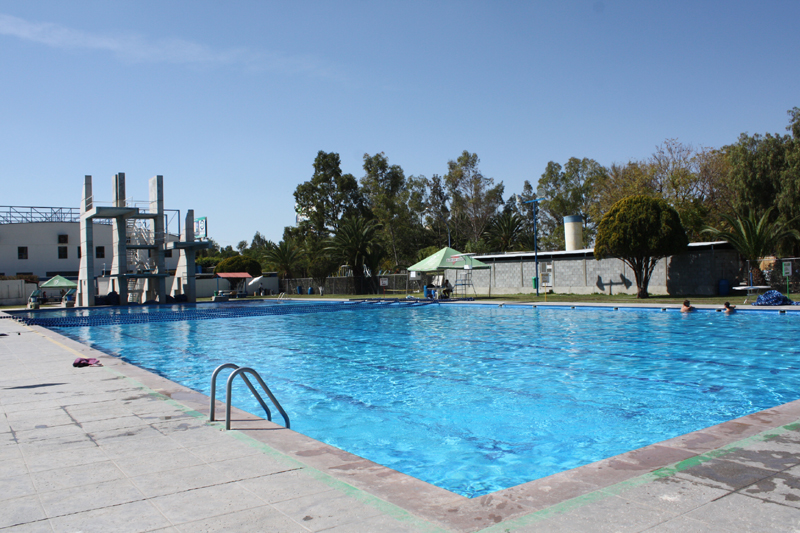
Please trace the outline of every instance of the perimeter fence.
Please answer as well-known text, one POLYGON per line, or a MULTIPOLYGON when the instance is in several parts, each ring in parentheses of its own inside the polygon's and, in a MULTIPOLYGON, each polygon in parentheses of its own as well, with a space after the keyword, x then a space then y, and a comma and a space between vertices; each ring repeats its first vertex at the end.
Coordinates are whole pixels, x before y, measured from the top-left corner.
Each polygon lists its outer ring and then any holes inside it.
MULTIPOLYGON (((357 289, 357 279, 351 276, 341 277, 328 277, 322 287, 325 295, 385 294, 386 297, 403 297, 409 294, 421 293, 423 285, 429 282, 431 276, 424 276, 419 280, 411 280, 407 274, 386 274, 363 278, 361 291, 357 289)), ((281 291, 287 294, 309 294, 308 289, 311 288, 311 294, 319 294, 320 285, 311 278, 294 278, 281 281, 281 291)))
MULTIPOLYGON (((765 282, 773 289, 786 294, 800 293, 800 258, 796 257, 783 258, 770 257, 759 259, 758 266, 764 277, 765 282)), ((752 263, 748 262, 748 271, 752 263)), ((759 284, 754 279, 753 284, 759 284)))

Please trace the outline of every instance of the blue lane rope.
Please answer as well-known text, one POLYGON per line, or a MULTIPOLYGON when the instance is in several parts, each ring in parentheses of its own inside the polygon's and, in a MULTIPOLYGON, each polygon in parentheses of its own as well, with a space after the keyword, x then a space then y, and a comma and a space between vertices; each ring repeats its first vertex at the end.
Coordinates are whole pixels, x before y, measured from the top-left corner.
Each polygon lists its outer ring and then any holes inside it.
MULTIPOLYGON (((362 302, 342 302, 340 303, 308 304, 293 304, 267 305, 255 307, 248 306, 224 307, 208 309, 164 310, 143 313, 139 312, 108 315, 108 314, 84 316, 43 317, 19 315, 12 317, 25 324, 53 328, 79 327, 181 321, 252 317, 259 316, 301 314, 327 312, 336 312, 348 309, 379 309, 388 305, 366 305, 362 302)), ((408 306, 415 306, 420 304, 405 303, 391 302, 395 305, 408 306)))

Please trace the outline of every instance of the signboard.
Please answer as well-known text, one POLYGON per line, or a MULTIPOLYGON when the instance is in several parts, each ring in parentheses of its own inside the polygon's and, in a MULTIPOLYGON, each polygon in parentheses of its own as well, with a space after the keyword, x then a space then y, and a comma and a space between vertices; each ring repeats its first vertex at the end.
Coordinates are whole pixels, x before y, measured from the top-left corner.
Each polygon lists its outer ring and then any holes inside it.
POLYGON ((782 263, 782 272, 783 276, 790 277, 792 274, 792 263, 788 261, 782 263))
POLYGON ((389 279, 387 278, 380 278, 380 286, 383 287, 388 287, 389 283, 389 279))
POLYGON ((207 238, 207 217, 200 217, 194 220, 194 229, 195 239, 207 238))

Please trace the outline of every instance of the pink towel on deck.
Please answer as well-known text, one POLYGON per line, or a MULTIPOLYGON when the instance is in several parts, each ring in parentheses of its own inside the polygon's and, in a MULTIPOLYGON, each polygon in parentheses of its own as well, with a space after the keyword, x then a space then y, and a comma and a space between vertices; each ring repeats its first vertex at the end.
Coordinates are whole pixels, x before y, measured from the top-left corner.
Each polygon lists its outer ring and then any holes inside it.
POLYGON ((78 357, 73 363, 73 367, 97 366, 102 366, 99 360, 95 358, 82 358, 78 357))

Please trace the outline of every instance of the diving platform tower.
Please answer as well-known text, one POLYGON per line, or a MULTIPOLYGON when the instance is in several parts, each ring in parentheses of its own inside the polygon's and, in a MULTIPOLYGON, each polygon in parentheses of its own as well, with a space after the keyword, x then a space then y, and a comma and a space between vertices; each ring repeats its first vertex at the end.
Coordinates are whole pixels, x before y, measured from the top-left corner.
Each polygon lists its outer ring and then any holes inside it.
MULTIPOLYGON (((149 210, 129 205, 126 199, 125 174, 119 173, 114 176, 113 187, 113 202, 111 206, 99 206, 93 200, 91 176, 85 175, 80 219, 81 251, 80 268, 76 303, 80 306, 94 306, 97 290, 93 261, 95 250, 93 239, 93 220, 111 220, 113 237, 110 291, 118 293, 120 304, 153 302, 167 303, 166 283, 169 274, 166 269, 165 250, 170 249, 180 250, 179 264, 192 265, 183 272, 178 292, 186 295, 186 302, 196 302, 194 258, 196 250, 208 247, 211 243, 194 240, 193 210, 188 213, 186 230, 182 240, 168 242, 164 208, 163 176, 157 175, 149 180, 149 210)), ((171 292, 177 292, 174 285, 171 292)))

